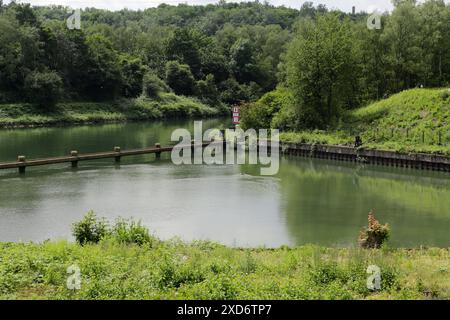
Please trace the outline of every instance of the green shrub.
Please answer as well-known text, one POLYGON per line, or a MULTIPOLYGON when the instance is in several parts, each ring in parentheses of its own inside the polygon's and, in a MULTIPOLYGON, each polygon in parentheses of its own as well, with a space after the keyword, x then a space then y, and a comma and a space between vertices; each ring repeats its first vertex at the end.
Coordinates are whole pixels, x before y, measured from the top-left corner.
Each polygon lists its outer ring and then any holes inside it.
POLYGON ((143 81, 143 89, 144 95, 150 98, 157 98, 161 92, 166 92, 170 91, 170 90, 163 80, 162 80, 155 74, 151 72, 147 72, 144 76, 143 81))
POLYGON ((208 277, 203 281, 195 284, 190 288, 191 299, 219 300, 230 300, 238 298, 238 290, 235 282, 233 282, 233 278, 226 274, 222 274, 216 275, 208 277))
POLYGON ((229 105, 237 104, 243 101, 248 101, 248 97, 242 85, 237 82, 234 78, 229 78, 224 81, 218 84, 218 89, 220 93, 220 100, 229 105))
POLYGON ((130 98, 134 98, 138 96, 142 93, 143 87, 143 79, 145 71, 142 61, 138 58, 134 58, 126 54, 122 54, 119 59, 120 61, 120 65, 122 81, 122 93, 124 97, 130 98))
POLYGON ((30 102, 35 103, 42 107, 49 108, 54 107, 61 95, 63 85, 61 77, 57 73, 52 71, 48 72, 43 72, 33 71, 25 77, 25 82, 24 86, 26 94, 30 102))
POLYGON ((108 226, 104 219, 98 219, 93 211, 89 211, 83 218, 80 222, 73 224, 73 235, 78 243, 82 245, 89 243, 97 243, 108 235, 108 226))
MULTIPOLYGON (((178 288, 185 284, 194 284, 199 283, 205 280, 204 270, 199 265, 196 261, 185 261, 175 258, 174 256, 164 255, 161 260, 158 266, 157 271, 157 283, 158 287, 162 289, 173 288, 178 288)), ((185 259, 187 260, 187 256, 185 259)))
POLYGON ((73 226, 73 234, 77 242, 82 245, 89 243, 97 243, 101 240, 107 238, 122 244, 138 244, 136 245, 150 244, 157 240, 150 235, 148 228, 142 225, 140 221, 136 221, 132 219, 118 218, 112 227, 109 227, 109 225, 104 218, 98 219, 93 211, 89 211, 80 222, 75 223, 73 226))
POLYGON ((450 96, 450 89, 449 89, 442 91, 440 95, 442 99, 442 100, 446 101, 450 96))
POLYGON ((112 232, 112 237, 116 240, 121 243, 128 244, 134 244, 141 245, 145 244, 150 243, 154 240, 152 236, 150 236, 149 231, 146 227, 142 225, 140 221, 135 221, 132 219, 127 219, 119 218, 114 225, 112 232))
MULTIPOLYGON (((289 114, 289 120, 285 120, 294 123, 293 118, 295 118, 295 114, 291 114, 293 110, 292 105, 292 95, 285 89, 279 88, 276 90, 265 94, 256 102, 243 105, 241 112, 241 123, 242 127, 247 129, 249 128, 258 129, 265 128, 267 129, 271 127, 273 123, 273 118, 276 118, 278 114, 283 110, 283 116, 287 116, 285 113, 289 114)), ((273 124, 277 125, 280 123, 276 122, 273 124)), ((285 127, 287 127, 286 123, 285 127)))
POLYGON ((245 256, 240 262, 240 271, 241 271, 246 274, 250 274, 255 272, 257 268, 257 264, 255 260, 252 256, 250 252, 247 252, 245 256))
POLYGON ((271 127, 274 128, 285 131, 289 131, 294 130, 299 127, 297 116, 293 104, 286 104, 288 105, 283 105, 278 113, 276 113, 272 119, 271 123, 271 127))
POLYGON ((195 84, 195 80, 191 72, 189 65, 181 64, 176 61, 169 61, 166 65, 166 81, 168 85, 172 88, 177 95, 187 95, 185 96, 192 95, 194 92, 195 84))
POLYGON ((215 106, 220 104, 219 97, 219 93, 217 87, 215 83, 214 77, 212 74, 208 74, 205 79, 206 80, 201 80, 197 82, 196 86, 197 96, 201 98, 200 99, 202 102, 214 107, 215 106))
POLYGON ((328 284, 335 281, 339 279, 340 275, 340 271, 336 262, 321 262, 314 268, 310 270, 310 276, 312 280, 315 284, 320 285, 328 284))

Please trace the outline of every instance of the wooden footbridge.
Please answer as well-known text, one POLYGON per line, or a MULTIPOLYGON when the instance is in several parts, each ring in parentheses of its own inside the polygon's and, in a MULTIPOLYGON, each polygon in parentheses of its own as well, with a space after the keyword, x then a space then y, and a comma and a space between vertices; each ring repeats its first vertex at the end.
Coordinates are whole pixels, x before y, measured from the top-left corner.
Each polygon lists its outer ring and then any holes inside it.
MULTIPOLYGON (((450 171, 450 156, 429 154, 411 153, 405 153, 379 150, 361 149, 345 146, 316 145, 297 143, 281 143, 281 152, 285 154, 348 161, 369 163, 389 166, 404 167, 426 170, 441 171, 450 171)), ((77 151, 72 151, 66 156, 27 160, 23 155, 18 156, 17 161, 11 162, 0 163, 0 169, 18 169, 19 173, 25 173, 26 167, 40 166, 64 163, 70 163, 73 168, 77 167, 79 161, 85 161, 111 158, 120 163, 122 157, 150 154, 154 154, 158 160, 161 156, 162 152, 172 152, 173 149, 178 149, 191 148, 192 150, 205 147, 214 143, 223 143, 224 150, 228 148, 225 140, 215 140, 212 142, 196 142, 192 141, 190 145, 176 145, 161 147, 160 143, 156 143, 154 147, 150 148, 127 150, 123 150, 119 147, 114 147, 112 151, 105 152, 81 154, 77 151)), ((271 145, 265 141, 258 141, 257 146, 257 151, 261 145, 271 145)), ((234 144, 234 149, 238 146, 234 144)))
POLYGON ((17 169, 21 173, 25 173, 26 167, 40 166, 64 163, 70 163, 73 168, 77 167, 79 161, 83 161, 103 159, 111 158, 115 159, 115 162, 120 162, 121 158, 127 156, 132 156, 150 154, 155 154, 157 159, 160 158, 162 152, 170 152, 175 148, 180 149, 188 147, 194 148, 199 147, 204 147, 210 144, 212 142, 204 143, 196 143, 192 142, 192 144, 187 146, 186 145, 168 146, 163 147, 157 142, 154 147, 150 148, 127 150, 123 150, 119 147, 114 147, 113 151, 107 152, 80 154, 76 151, 71 151, 68 156, 54 157, 48 158, 27 160, 25 156, 22 155, 18 156, 17 161, 11 162, 0 163, 0 169, 17 169))

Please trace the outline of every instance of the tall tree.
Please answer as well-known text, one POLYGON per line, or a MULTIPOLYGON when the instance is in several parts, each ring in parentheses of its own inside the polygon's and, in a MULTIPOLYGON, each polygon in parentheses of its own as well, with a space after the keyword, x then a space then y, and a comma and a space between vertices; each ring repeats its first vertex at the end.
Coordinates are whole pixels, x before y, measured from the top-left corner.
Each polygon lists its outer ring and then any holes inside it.
MULTIPOLYGON (((392 71, 387 68, 388 59, 387 55, 389 51, 389 46, 383 34, 383 29, 368 29, 366 25, 366 18, 364 21, 355 24, 355 52, 360 68, 360 72, 354 75, 360 82, 361 88, 361 101, 369 101, 375 99, 380 99, 389 91, 388 84, 394 76, 392 71)), ((382 20, 382 25, 385 25, 385 18, 383 15, 382 20)))
POLYGON ((87 37, 86 42, 88 46, 90 59, 89 64, 84 68, 88 78, 89 87, 87 88, 89 96, 93 98, 102 99, 106 97, 113 98, 117 96, 121 89, 122 83, 122 79, 120 69, 120 65, 118 53, 113 48, 112 42, 110 40, 99 34, 95 34, 87 37))
POLYGON ((231 69, 237 81, 242 83, 249 82, 254 80, 259 79, 259 71, 254 54, 254 49, 250 40, 241 38, 239 38, 232 46, 230 49, 230 61, 231 69))
POLYGON ((445 73, 449 71, 449 67, 448 62, 450 58, 450 7, 446 5, 443 0, 429 0, 419 7, 420 23, 420 29, 423 52, 423 58, 426 63, 425 68, 426 68, 423 82, 429 86, 442 86, 445 78, 445 73))
POLYGON ((183 64, 188 64, 193 74, 197 77, 201 77, 201 58, 200 47, 202 47, 206 41, 204 36, 196 30, 191 28, 180 28, 175 30, 171 38, 169 38, 166 49, 168 60, 176 60, 183 64))
POLYGON ((316 21, 308 20, 303 21, 299 26, 294 39, 289 48, 287 59, 287 81, 294 94, 297 105, 301 124, 305 127, 315 127, 324 128, 332 123, 339 115, 340 110, 345 107, 347 99, 341 95, 342 90, 347 90, 350 85, 348 74, 352 67, 352 42, 349 23, 342 22, 335 13, 319 15, 316 21))
POLYGON ((392 85, 396 92, 405 89, 426 84, 424 83, 426 68, 420 34, 420 18, 416 9, 414 0, 405 0, 401 1, 396 1, 396 7, 387 21, 385 29, 383 33, 384 41, 388 41, 390 48, 390 53, 388 57, 388 63, 394 74, 395 79, 392 85))

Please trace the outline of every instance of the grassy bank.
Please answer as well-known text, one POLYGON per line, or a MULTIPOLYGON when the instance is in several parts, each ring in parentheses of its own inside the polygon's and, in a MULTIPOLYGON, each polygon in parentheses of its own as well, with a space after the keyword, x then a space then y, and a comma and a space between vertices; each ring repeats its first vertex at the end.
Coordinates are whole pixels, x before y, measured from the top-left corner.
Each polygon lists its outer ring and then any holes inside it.
POLYGON ((196 242, 189 244, 178 241, 161 242, 156 240, 141 246, 120 244, 111 240, 84 246, 66 242, 47 242, 39 244, 0 243, 0 299, 229 299, 405 299, 450 298, 450 272, 449 268, 450 254, 448 249, 423 249, 411 250, 395 249, 373 250, 324 248, 307 246, 297 248, 263 249, 237 249, 207 242, 196 242), (366 288, 368 265, 378 265, 381 269, 381 290, 373 292, 366 288), (81 270, 81 290, 67 290, 67 268, 75 263, 81 270))
POLYGON ((0 127, 11 127, 46 126, 60 124, 70 124, 93 123, 148 120, 178 117, 209 117, 218 115, 221 111, 210 107, 194 99, 181 96, 177 96, 171 93, 162 93, 158 99, 139 98, 130 100, 123 99, 118 101, 104 102, 82 102, 60 103, 51 111, 44 111, 40 108, 29 104, 6 104, 0 105, 0 127))
POLYGON ((450 91, 446 89, 415 89, 405 91, 351 112, 346 115, 338 129, 333 131, 326 131, 285 132, 280 136, 283 141, 342 145, 353 145, 355 134, 361 134, 365 148, 370 148, 406 152, 418 152, 450 154, 450 91))

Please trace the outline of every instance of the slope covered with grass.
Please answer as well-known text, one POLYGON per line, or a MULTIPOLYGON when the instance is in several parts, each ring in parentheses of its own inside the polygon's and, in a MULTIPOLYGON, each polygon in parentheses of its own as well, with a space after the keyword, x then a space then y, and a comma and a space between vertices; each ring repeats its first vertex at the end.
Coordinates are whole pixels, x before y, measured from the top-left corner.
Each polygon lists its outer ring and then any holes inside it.
POLYGON ((378 141, 383 138, 389 140, 394 130, 394 136, 396 141, 414 141, 414 138, 422 137, 420 133, 425 132, 425 143, 438 142, 437 137, 439 132, 447 138, 450 128, 450 90, 444 89, 413 89, 399 93, 388 98, 356 110, 350 114, 347 125, 354 125, 368 137, 372 137, 378 141))
POLYGON ((287 133, 282 134, 282 139, 286 141, 352 145, 355 134, 361 134, 365 148, 374 148, 398 151, 415 152, 432 152, 450 154, 450 89, 439 88, 441 89, 414 89, 404 91, 387 98, 350 112, 345 115, 340 126, 337 130, 328 132, 317 131, 309 132, 287 133))
POLYGON ((348 132, 350 128, 354 131, 360 132, 368 147, 380 148, 401 151, 429 152, 450 153, 450 91, 446 89, 412 89, 397 94, 390 97, 354 111, 350 115, 345 126, 348 132))

